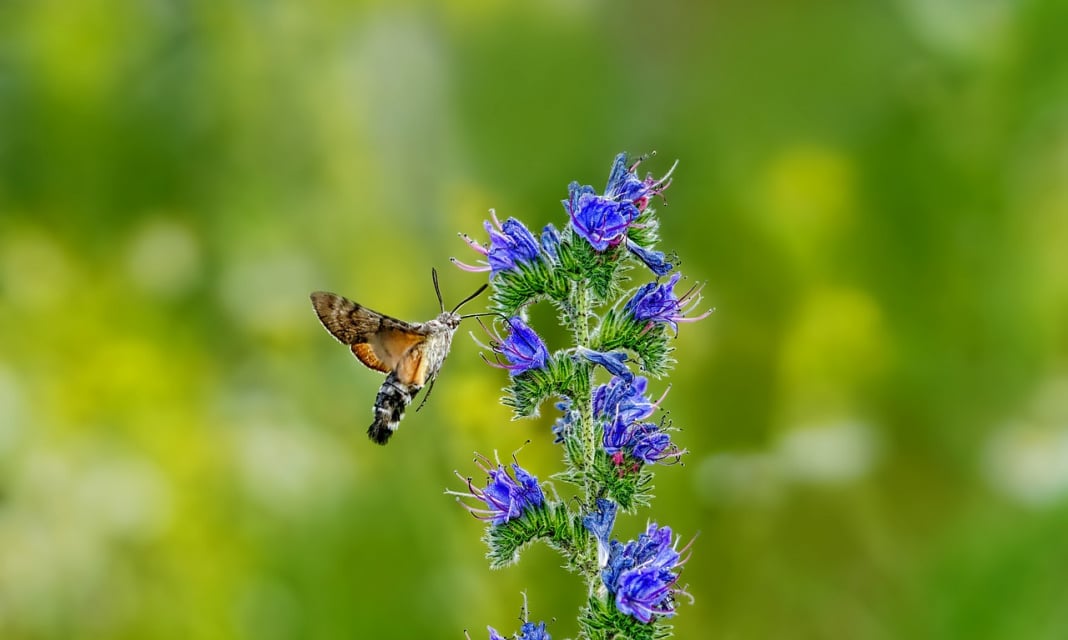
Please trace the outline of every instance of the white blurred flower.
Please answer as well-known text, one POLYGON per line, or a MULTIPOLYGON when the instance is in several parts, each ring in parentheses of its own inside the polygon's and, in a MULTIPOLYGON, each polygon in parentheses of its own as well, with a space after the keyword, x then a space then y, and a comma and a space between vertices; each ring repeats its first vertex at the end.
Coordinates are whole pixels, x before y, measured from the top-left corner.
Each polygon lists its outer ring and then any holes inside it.
POLYGON ((985 453, 985 472, 991 484, 1005 495, 1022 503, 1038 507, 1048 505, 1068 495, 1068 423, 1056 426, 1017 422, 1009 424, 993 433, 988 440, 985 453))
POLYGON ((698 464, 694 478, 696 494, 707 504, 721 503, 748 506, 758 506, 775 504, 781 496, 783 488, 783 479, 773 456, 763 453, 725 453, 707 456, 698 464))
POLYGON ((201 252, 199 244, 188 226, 174 220, 156 219, 147 223, 133 236, 127 249, 126 264, 128 275, 137 288, 147 293, 163 297, 169 297, 181 294, 194 285, 201 272, 201 252))
POLYGON ((861 423, 853 421, 842 421, 822 424, 813 424, 793 428, 782 435, 776 447, 775 456, 779 467, 784 475, 795 482, 823 484, 842 484, 854 481, 866 475, 872 468, 878 456, 878 444, 872 429, 861 423))

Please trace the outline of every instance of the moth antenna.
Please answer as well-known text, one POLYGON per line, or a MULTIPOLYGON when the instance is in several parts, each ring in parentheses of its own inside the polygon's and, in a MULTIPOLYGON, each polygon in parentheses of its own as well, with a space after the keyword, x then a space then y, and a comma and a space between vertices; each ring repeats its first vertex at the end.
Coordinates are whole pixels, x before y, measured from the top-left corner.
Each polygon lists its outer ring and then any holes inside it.
POLYGON ((483 313, 478 313, 463 315, 462 314, 461 319, 474 318, 489 316, 496 316, 503 320, 508 320, 504 315, 497 312, 481 312, 483 313))
POLYGON ((443 300, 440 290, 437 272, 435 268, 432 267, 432 278, 436 294, 439 301, 439 306, 442 313, 445 311, 443 300))
MULTIPOLYGON (((479 295, 488 287, 488 283, 484 284, 472 294, 467 297, 457 304, 452 311, 454 314, 459 308, 479 295)), ((444 307, 442 307, 442 311, 444 311, 444 307)), ((439 298, 440 300, 440 293, 439 298)))

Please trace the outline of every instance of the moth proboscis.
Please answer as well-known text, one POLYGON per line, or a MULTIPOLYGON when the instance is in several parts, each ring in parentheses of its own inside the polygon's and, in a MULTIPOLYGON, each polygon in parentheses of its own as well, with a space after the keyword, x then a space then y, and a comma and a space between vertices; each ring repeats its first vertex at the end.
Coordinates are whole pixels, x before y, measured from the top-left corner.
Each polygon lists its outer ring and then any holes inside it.
POLYGON ((310 294, 312 304, 323 326, 341 343, 349 346, 354 355, 367 367, 387 374, 374 403, 374 419, 368 430, 369 438, 379 444, 387 444, 413 398, 424 386, 429 385, 423 403, 429 397, 433 384, 450 349, 455 332, 464 316, 457 314, 459 308, 483 292, 488 285, 484 285, 450 310, 446 312, 440 291, 436 269, 431 271, 441 313, 436 318, 420 323, 409 323, 372 310, 337 294, 319 291, 310 294))

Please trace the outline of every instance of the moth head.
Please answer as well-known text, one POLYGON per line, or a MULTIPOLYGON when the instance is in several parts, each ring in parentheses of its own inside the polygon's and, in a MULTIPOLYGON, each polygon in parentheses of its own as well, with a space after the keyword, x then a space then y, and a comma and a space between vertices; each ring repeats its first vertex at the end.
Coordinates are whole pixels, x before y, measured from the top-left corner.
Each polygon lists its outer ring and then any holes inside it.
POLYGON ((473 316, 461 316, 458 312, 462 306, 482 293, 488 286, 488 284, 484 284, 473 293, 461 301, 450 311, 446 311, 444 305, 441 293, 436 269, 432 269, 432 277, 435 290, 438 299, 441 312, 438 319, 451 329, 455 330, 459 325, 463 318, 473 316))

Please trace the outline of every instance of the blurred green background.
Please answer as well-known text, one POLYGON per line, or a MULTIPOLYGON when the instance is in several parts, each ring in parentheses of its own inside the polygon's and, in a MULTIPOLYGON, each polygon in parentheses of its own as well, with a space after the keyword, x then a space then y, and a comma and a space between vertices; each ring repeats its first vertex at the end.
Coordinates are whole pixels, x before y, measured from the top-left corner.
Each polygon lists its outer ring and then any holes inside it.
POLYGON ((462 630, 515 629, 523 589, 555 638, 574 636, 582 588, 548 549, 535 546, 515 568, 487 570, 479 524, 442 492, 473 472, 472 451, 510 453, 530 438, 521 460, 543 479, 560 468, 548 407, 538 421, 514 422, 495 400, 505 374, 481 364, 477 348, 461 330, 432 400, 382 449, 364 437, 380 376, 365 370, 318 325, 306 297, 314 289, 331 289, 401 318, 423 321, 438 312, 428 271, 438 267, 447 303, 468 295, 483 278, 450 268, 447 257, 473 258, 455 233, 477 233, 491 206, 536 228, 566 220, 560 202, 571 179, 602 187, 615 152, 660 152, 646 167, 658 173, 681 160, 663 213, 663 237, 718 312, 682 330, 667 402, 687 463, 659 471, 654 509, 620 521, 617 533, 628 538, 651 518, 697 540, 683 577, 697 603, 680 607, 676 631, 686 638, 1068 638, 1068 224, 1068 3, 1059 0, 727 1, 375 2, 237 0, 0 1, 0 638, 462 638, 462 630))

